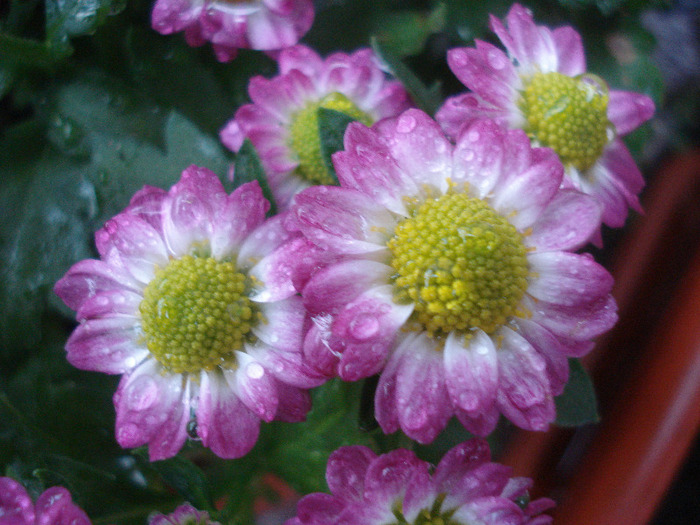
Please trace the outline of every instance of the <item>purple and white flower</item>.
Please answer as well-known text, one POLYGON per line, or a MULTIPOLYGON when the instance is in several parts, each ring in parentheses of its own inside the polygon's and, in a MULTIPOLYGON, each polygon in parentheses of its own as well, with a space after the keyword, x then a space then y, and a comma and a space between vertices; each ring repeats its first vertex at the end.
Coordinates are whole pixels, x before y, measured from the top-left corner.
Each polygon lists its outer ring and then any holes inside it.
POLYGON ((552 517, 540 513, 554 506, 554 502, 545 498, 534 500, 521 507, 515 501, 526 498, 532 483, 529 478, 511 478, 511 468, 490 461, 489 446, 484 440, 474 439, 449 449, 436 468, 417 458, 413 452, 403 449, 395 450, 380 456, 363 446, 342 447, 331 454, 327 465, 326 478, 331 494, 319 493, 310 494, 300 500, 296 517, 287 521, 285 525, 367 525, 440 523, 498 525, 544 525, 552 522, 552 517))
POLYGON ((163 35, 184 31, 187 42, 192 46, 200 46, 208 41, 212 43, 217 59, 223 62, 231 60, 236 56, 238 49, 250 49, 272 51, 292 46, 310 29, 314 18, 314 8, 311 0, 157 0, 152 11, 152 27, 163 35))
MULTIPOLYGON (((552 147, 560 157, 565 167, 564 187, 574 187, 596 198, 603 206, 602 222, 612 227, 622 227, 630 208, 641 211, 638 195, 645 184, 641 173, 620 137, 634 130, 654 114, 654 103, 648 96, 634 92, 610 90, 603 80, 586 72, 586 63, 581 37, 573 28, 567 26, 552 30, 535 24, 530 11, 518 4, 514 4, 503 22, 492 15, 491 27, 506 48, 507 54, 489 43, 477 40, 475 48, 458 48, 448 51, 448 64, 458 79, 472 91, 450 98, 435 116, 449 135, 453 136, 477 119, 490 118, 509 128, 524 129, 536 145, 552 147)), ((600 244, 598 232, 593 239, 600 244)))
POLYGON ((245 455, 256 442, 261 420, 303 421, 311 403, 306 389, 319 384, 318 378, 307 374, 301 360, 302 327, 305 319, 304 307, 285 274, 289 267, 279 258, 278 247, 291 236, 282 226, 283 215, 264 221, 269 206, 257 182, 245 184, 228 195, 213 172, 191 165, 169 191, 146 186, 133 197, 128 207, 95 234, 100 259, 78 261, 56 285, 54 290, 76 314, 80 323, 66 344, 67 358, 76 368, 124 375, 114 396, 117 441, 125 448, 148 444, 152 461, 176 455, 190 433, 221 457, 231 458, 245 455))
POLYGON ((249 93, 252 103, 242 106, 220 134, 222 142, 231 150, 237 152, 246 138, 250 140, 259 154, 267 175, 269 184, 277 202, 282 208, 286 207, 293 195, 302 189, 314 184, 331 184, 331 180, 321 156, 317 114, 319 107, 340 111, 368 125, 386 117, 395 116, 410 106, 408 95, 399 82, 388 79, 371 49, 361 49, 351 54, 335 53, 324 59, 307 47, 299 45, 280 52, 279 60, 279 75, 271 79, 256 75, 249 83, 249 93))
POLYGON ((616 305, 611 295, 612 277, 587 254, 574 254, 599 226, 600 206, 590 197, 575 190, 560 188, 564 169, 551 148, 533 148, 524 131, 506 129, 489 120, 476 121, 450 142, 437 123, 421 111, 410 109, 397 118, 382 120, 371 129, 353 122, 345 133, 345 150, 335 154, 333 159, 341 186, 315 186, 297 194, 291 215, 306 240, 291 242, 282 249, 299 264, 294 274, 312 321, 304 342, 305 359, 320 373, 352 381, 381 373, 375 399, 375 416, 385 433, 401 430, 420 443, 431 442, 454 414, 472 434, 483 436, 492 432, 501 413, 521 428, 544 431, 555 418, 554 397, 561 394, 568 379, 568 357, 581 357, 593 347, 592 339, 608 329, 616 322, 616 305))
POLYGON ((212 520, 207 512, 203 511, 199 511, 189 504, 183 504, 168 515, 158 514, 149 518, 149 525, 220 525, 220 523, 212 520))
POLYGON ((63 487, 57 486, 48 489, 42 493, 34 504, 27 492, 21 484, 9 477, 0 477, 0 525, 90 525, 91 523, 85 512, 73 503, 69 491, 63 487))

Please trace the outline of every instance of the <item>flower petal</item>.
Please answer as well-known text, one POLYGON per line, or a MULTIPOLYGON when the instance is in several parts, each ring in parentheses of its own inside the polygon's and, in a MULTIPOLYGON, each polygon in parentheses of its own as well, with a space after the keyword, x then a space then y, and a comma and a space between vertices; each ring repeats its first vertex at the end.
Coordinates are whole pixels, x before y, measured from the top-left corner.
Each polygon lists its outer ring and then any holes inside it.
POLYGON ((227 459, 238 458, 248 453, 256 443, 259 433, 260 419, 240 401, 221 373, 217 372, 205 372, 201 374, 201 383, 197 409, 197 432, 202 441, 203 445, 208 447, 220 457, 227 459))
POLYGON ((112 374, 120 374, 129 371, 149 355, 147 348, 137 343, 139 335, 135 326, 135 318, 126 317, 111 317, 99 319, 92 319, 81 323, 73 332, 66 343, 67 359, 73 366, 85 370, 97 371, 112 374))
POLYGON ((272 421, 277 413, 278 405, 278 398, 275 380, 256 359, 244 352, 236 351, 236 359, 238 366, 236 370, 226 374, 228 380, 239 400, 260 419, 267 422, 272 421))
POLYGON ((444 350, 445 376, 446 384, 452 404, 471 415, 477 416, 492 409, 495 403, 498 386, 498 359, 496 349, 490 337, 481 330, 476 330, 465 345, 464 336, 451 333, 446 340, 444 350))
POLYGON ((506 417, 520 427, 529 430, 545 431, 555 418, 555 409, 552 391, 546 372, 546 362, 524 338, 508 328, 501 328, 497 335, 502 338, 502 346, 499 352, 499 365, 500 387, 497 401, 501 410, 506 417))
POLYGON ((533 225, 531 234, 525 238, 525 242, 540 252, 555 250, 575 250, 586 244, 600 225, 601 213, 601 207, 593 198, 573 190, 562 190, 557 193, 549 204, 539 216, 533 225))
POLYGON ((16 481, 8 477, 0 477, 0 525, 34 525, 34 506, 30 497, 22 485, 16 481))
POLYGON ((91 522, 83 510, 73 504, 69 491, 63 487, 55 486, 48 489, 39 496, 35 505, 36 517, 35 521, 36 525, 91 525, 91 522))
POLYGON ((655 111, 655 106, 653 100, 649 97, 639 93, 624 91, 611 90, 609 94, 608 110, 607 114, 608 118, 614 125, 619 136, 625 135, 637 128, 652 117, 655 111))
POLYGON ((116 440, 123 448, 132 448, 146 444, 149 444, 149 457, 151 462, 175 456, 186 440, 186 423, 189 418, 190 402, 190 384, 181 374, 162 373, 161 365, 154 359, 147 359, 130 373, 123 376, 113 399, 117 415, 116 420, 116 440))
POLYGON ((531 280, 527 289, 527 293, 539 300, 568 307, 591 303, 609 294, 612 288, 613 282, 612 276, 588 254, 576 254, 559 252, 536 253, 528 255, 528 262, 531 270, 537 277, 531 280))
POLYGON ((404 339, 403 345, 410 345, 411 358, 402 360, 397 376, 396 401, 400 425, 405 434, 422 444, 431 443, 443 429, 454 412, 445 383, 445 375, 443 359, 439 352, 434 348, 435 343, 422 332, 415 340, 404 339))
POLYGON ((363 500, 365 475, 372 461, 378 457, 370 448, 354 445, 356 446, 345 446, 338 449, 331 454, 328 461, 326 473, 326 480, 332 493, 346 502, 363 500))
POLYGON ((325 186, 313 186, 296 195, 293 209, 299 229, 307 238, 321 248, 338 252, 355 254, 375 252, 385 249, 385 233, 381 233, 381 226, 393 222, 387 211, 373 203, 368 197, 357 191, 344 188, 325 186))

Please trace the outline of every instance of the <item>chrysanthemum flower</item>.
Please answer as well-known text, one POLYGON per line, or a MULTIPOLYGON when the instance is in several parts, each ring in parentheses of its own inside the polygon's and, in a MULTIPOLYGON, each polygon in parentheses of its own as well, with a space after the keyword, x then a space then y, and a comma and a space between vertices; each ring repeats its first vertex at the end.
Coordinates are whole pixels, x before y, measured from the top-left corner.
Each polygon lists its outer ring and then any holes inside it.
POLYGON ((510 478, 511 468, 490 461, 490 453, 486 442, 475 439, 456 446, 447 452, 436 468, 414 456, 413 452, 401 448, 377 457, 369 448, 358 446, 342 447, 331 454, 327 467, 326 478, 331 494, 317 493, 307 495, 299 501, 297 517, 286 522, 286 525, 426 525, 432 524, 469 525, 479 524, 490 525, 544 525, 552 522, 552 518, 540 513, 555 505, 550 499, 542 498, 525 504, 528 490, 532 484, 528 478, 510 478), (518 499, 523 501, 523 508, 517 504, 518 499))
MULTIPOLYGON (((592 338, 610 328, 617 318, 610 275, 589 256, 570 252, 584 244, 599 223, 600 207, 593 199, 575 190, 560 190, 563 169, 556 155, 548 148, 532 148, 523 130, 505 130, 490 120, 478 121, 461 133, 453 146, 433 120, 419 110, 408 110, 399 117, 378 122, 372 129, 353 122, 345 133, 345 150, 335 154, 334 161, 341 186, 316 186, 297 194, 292 212, 298 227, 312 247, 331 261, 322 270, 307 264, 299 285, 313 322, 304 340, 306 358, 319 372, 351 381, 381 373, 375 397, 375 416, 386 433, 400 429, 419 443, 431 442, 454 414, 473 434, 486 435, 495 427, 500 413, 522 428, 544 431, 555 416, 554 396, 561 394, 568 377, 568 356, 581 356, 593 347, 592 338)), ((304 266, 304 249, 292 256, 304 266)), ((299 242, 287 245, 299 251, 299 242)))
POLYGON ((214 173, 191 165, 169 192, 147 186, 133 197, 129 206, 95 234, 100 260, 83 260, 74 265, 55 286, 55 292, 74 310, 80 323, 66 344, 67 358, 77 368, 124 375, 114 396, 117 441, 125 448, 148 444, 152 461, 176 455, 190 433, 223 458, 240 457, 256 443, 261 420, 302 421, 311 405, 306 389, 319 383, 305 373, 300 359, 304 308, 285 275, 285 261, 279 261, 276 248, 288 238, 280 215, 264 223, 268 205, 257 182, 245 184, 228 196, 214 173))
POLYGON ((494 45, 476 40, 476 48, 459 48, 448 51, 448 64, 454 73, 472 92, 449 98, 435 117, 452 137, 476 119, 491 118, 508 127, 525 130, 535 145, 554 148, 565 167, 564 186, 576 188, 596 198, 603 206, 602 222, 614 228, 624 224, 629 208, 640 210, 638 195, 645 183, 632 157, 620 137, 635 129, 654 114, 654 104, 649 97, 633 92, 610 90, 602 79, 586 72, 584 51, 580 35, 572 27, 563 27, 552 30, 534 23, 531 13, 519 4, 514 4, 506 17, 507 28, 498 18, 491 16, 491 27, 507 49, 508 55, 494 45))
POLYGON ((318 108, 326 108, 342 112, 368 126, 383 118, 397 115, 410 106, 407 93, 399 82, 388 80, 371 49, 362 49, 352 54, 336 53, 324 59, 307 47, 299 45, 282 51, 279 57, 280 74, 274 78, 254 77, 249 84, 249 93, 252 103, 242 106, 221 133, 222 142, 233 151, 238 151, 245 138, 249 138, 260 156, 268 177, 270 186, 279 206, 285 207, 294 194, 304 188, 316 184, 331 184, 332 180, 322 159, 318 126, 318 108))
POLYGON ((277 50, 292 46, 310 29, 314 16, 312 0, 157 0, 152 13, 152 27, 163 35, 184 31, 187 42, 192 46, 200 46, 208 41, 212 43, 215 54, 220 62, 229 61, 235 57, 238 49, 277 50))
POLYGON ((149 519, 149 525, 220 525, 220 523, 212 520, 207 512, 199 511, 187 503, 180 506, 171 513, 167 515, 159 514, 154 516, 149 519))
POLYGON ((42 493, 34 504, 24 487, 16 481, 7 477, 0 477, 0 525, 90 525, 90 521, 85 512, 73 503, 69 491, 63 487, 57 486, 48 489, 42 493))

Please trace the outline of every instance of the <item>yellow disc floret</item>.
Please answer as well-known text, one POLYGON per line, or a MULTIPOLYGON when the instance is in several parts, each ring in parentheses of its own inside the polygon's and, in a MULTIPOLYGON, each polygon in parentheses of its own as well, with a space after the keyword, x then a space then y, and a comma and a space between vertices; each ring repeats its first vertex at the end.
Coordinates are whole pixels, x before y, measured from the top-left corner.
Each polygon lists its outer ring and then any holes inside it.
POLYGON ((401 304, 414 303, 413 320, 432 335, 444 335, 452 331, 466 332, 477 327, 490 334, 506 322, 508 317, 515 314, 526 289, 529 270, 526 255, 527 251, 521 235, 509 221, 494 210, 483 200, 471 197, 464 193, 454 193, 427 200, 408 218, 399 223, 388 245, 393 255, 391 263, 396 272, 394 280, 395 300, 401 304))
POLYGON ((521 101, 521 107, 527 120, 525 131, 542 146, 550 147, 558 154, 563 164, 584 171, 591 167, 601 155, 608 140, 608 130, 612 128, 607 116, 607 110, 609 95, 606 85, 601 79, 589 74, 576 77, 571 77, 554 72, 534 74, 526 84, 521 101))
POLYGON ((372 118, 361 110, 349 99, 341 93, 334 92, 315 103, 310 104, 293 116, 290 131, 290 147, 296 154, 299 160, 299 165, 296 170, 297 175, 312 184, 332 184, 333 180, 326 167, 322 157, 318 120, 318 108, 330 109, 341 112, 368 126, 374 122, 372 118))
POLYGON ((234 263, 219 261, 209 257, 195 257, 187 255, 179 259, 173 259, 165 267, 158 270, 154 278, 144 290, 144 297, 139 307, 145 344, 152 355, 167 369, 175 373, 194 373, 204 370, 211 370, 218 366, 232 366, 235 362, 234 351, 243 349, 243 343, 250 331, 255 315, 253 304, 245 294, 246 278, 244 274, 237 272, 234 263))

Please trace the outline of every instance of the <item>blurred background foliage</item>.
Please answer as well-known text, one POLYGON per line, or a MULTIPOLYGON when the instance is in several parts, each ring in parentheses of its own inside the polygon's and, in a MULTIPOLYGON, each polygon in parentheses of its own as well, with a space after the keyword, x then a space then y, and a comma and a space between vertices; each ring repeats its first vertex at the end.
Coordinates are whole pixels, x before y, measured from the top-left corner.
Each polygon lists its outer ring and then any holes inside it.
MULTIPOLYGON (((209 46, 189 48, 180 34, 165 37, 150 29, 151 0, 3 0, 0 4, 0 342, 0 473, 22 481, 35 498, 46 486, 64 484, 96 523, 143 523, 152 510, 169 511, 185 499, 201 509, 221 508, 220 519, 233 523, 253 523, 253 500, 264 491, 262 475, 274 472, 300 493, 325 490, 324 471, 328 454, 342 444, 367 444, 381 450, 406 444, 403 436, 381 436, 361 393, 372 385, 331 382, 314 392, 314 408, 305 424, 266 424, 256 449, 241 460, 221 461, 193 441, 176 458, 151 464, 143 450, 121 450, 113 439, 114 413, 111 400, 118 378, 76 370, 65 361, 63 345, 74 324, 74 315, 53 295, 52 286, 77 260, 96 256, 92 235, 106 220, 126 206, 131 195, 145 184, 169 188, 188 164, 207 166, 224 178, 234 158, 218 141, 218 132, 241 104, 248 102, 247 83, 252 75, 274 76, 276 63, 263 53, 243 50, 232 63, 217 63, 209 46)), ((628 137, 627 142, 646 173, 663 157, 683 150, 697 141, 700 106, 695 92, 700 76, 698 1, 586 0, 535 0, 522 2, 533 10, 538 23, 554 26, 571 24, 583 35, 590 70, 607 80, 613 88, 647 92, 657 103, 658 117, 628 137)), ((445 53, 451 47, 472 44, 474 37, 496 42, 488 29, 488 13, 503 17, 512 3, 504 0, 317 0, 315 24, 302 41, 324 55, 337 50, 349 51, 373 44, 423 107, 432 112, 447 96, 464 90, 446 66, 445 53)), ((465 435, 458 425, 451 425, 432 447, 421 447, 418 453, 433 460, 465 435)))

